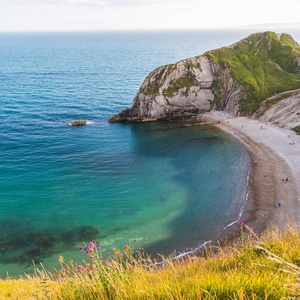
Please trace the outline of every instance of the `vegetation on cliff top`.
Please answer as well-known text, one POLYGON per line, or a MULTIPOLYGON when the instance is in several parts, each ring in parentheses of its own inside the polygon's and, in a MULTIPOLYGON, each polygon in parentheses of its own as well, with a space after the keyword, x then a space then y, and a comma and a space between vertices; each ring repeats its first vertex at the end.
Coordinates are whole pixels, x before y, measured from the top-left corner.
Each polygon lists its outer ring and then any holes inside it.
POLYGON ((278 35, 273 32, 265 32, 251 35, 231 47, 226 47, 207 52, 206 54, 214 64, 220 64, 223 68, 230 67, 233 75, 243 88, 244 99, 240 103, 240 111, 247 113, 252 113, 259 108, 261 102, 269 95, 287 90, 295 89, 300 87, 300 75, 297 57, 300 57, 300 47, 289 35, 285 34, 278 35))
MULTIPOLYGON (((92 256, 92 260, 76 267, 73 261, 63 262, 63 257, 58 257, 62 264, 62 269, 58 271, 57 275, 51 274, 43 270, 32 277, 16 280, 10 279, 0 280, 0 299, 146 299, 270 299, 300 299, 300 279, 299 275, 300 267, 300 236, 296 226, 288 226, 285 231, 279 231, 275 229, 266 233, 259 239, 252 229, 241 223, 241 232, 239 241, 234 245, 220 248, 216 247, 217 253, 211 248, 207 249, 203 256, 190 255, 176 260, 167 259, 163 265, 149 265, 149 261, 137 250, 137 259, 129 254, 130 261, 120 262, 121 254, 119 250, 114 249, 112 254, 104 254, 107 262, 100 263, 96 258, 100 246, 92 242, 81 248, 87 247, 87 254, 92 256), (115 261, 106 257, 113 255, 119 258, 115 261)), ((128 254, 132 249, 125 245, 123 261, 125 256, 126 248, 128 254)))
MULTIPOLYGON (((266 32, 253 34, 233 45, 229 47, 225 47, 207 52, 202 55, 209 58, 214 65, 218 65, 223 69, 230 67, 231 74, 242 87, 243 98, 239 103, 239 111, 245 114, 253 114, 260 106, 262 101, 268 96, 284 91, 300 88, 300 46, 287 34, 277 34, 273 32, 266 32)), ((172 97, 181 90, 183 96, 187 96, 190 87, 198 85, 195 75, 192 71, 193 68, 201 68, 200 64, 195 64, 195 59, 188 59, 178 62, 185 64, 186 68, 185 73, 181 78, 174 78, 170 80, 169 75, 177 68, 178 63, 164 66, 157 69, 149 75, 148 84, 142 87, 140 91, 145 94, 152 94, 157 95, 168 78, 169 86, 162 91, 168 97, 172 97)), ((216 91, 220 88, 217 81, 213 81, 216 85, 212 88, 216 91)), ((214 74, 217 79, 221 74, 214 74)))

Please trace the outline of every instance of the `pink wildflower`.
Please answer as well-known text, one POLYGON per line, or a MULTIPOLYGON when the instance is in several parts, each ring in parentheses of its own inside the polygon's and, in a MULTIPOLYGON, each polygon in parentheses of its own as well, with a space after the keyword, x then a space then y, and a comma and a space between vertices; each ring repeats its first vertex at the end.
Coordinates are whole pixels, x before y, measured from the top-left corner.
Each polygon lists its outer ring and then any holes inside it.
POLYGON ((108 253, 107 251, 106 255, 110 255, 109 251, 108 253))
POLYGON ((243 222, 238 222, 238 224, 243 225, 245 223, 243 222))
POLYGON ((134 239, 134 242, 138 241, 136 240, 138 239, 134 239))
POLYGON ((99 257, 100 260, 104 259, 102 258, 104 257, 99 257))
POLYGON ((101 247, 101 244, 100 244, 96 247, 99 248, 101 247))
POLYGON ((84 268, 80 265, 79 264, 77 268, 79 269, 83 269, 84 268))
POLYGON ((138 250, 135 252, 138 254, 141 252, 138 250))
POLYGON ((84 248, 82 247, 80 247, 80 251, 83 251, 84 248))
POLYGON ((98 262, 94 261, 93 260, 93 264, 96 264, 98 262))
POLYGON ((253 228, 251 227, 248 228, 251 230, 253 230, 253 228))
POLYGON ((92 243, 89 243, 88 247, 90 248, 94 248, 94 243, 90 242, 92 243))
POLYGON ((94 257, 95 256, 90 256, 89 258, 91 261, 94 257))

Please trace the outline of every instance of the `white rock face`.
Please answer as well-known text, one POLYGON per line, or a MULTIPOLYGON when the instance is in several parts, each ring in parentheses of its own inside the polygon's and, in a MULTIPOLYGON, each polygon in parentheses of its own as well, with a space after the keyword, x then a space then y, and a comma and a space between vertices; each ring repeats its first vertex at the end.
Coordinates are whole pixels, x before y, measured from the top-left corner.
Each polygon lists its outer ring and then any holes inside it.
POLYGON ((155 70, 147 77, 136 96, 134 100, 134 105, 138 117, 147 117, 151 118, 156 117, 173 116, 194 113, 203 113, 211 110, 215 96, 211 88, 214 78, 212 64, 206 56, 200 56, 178 62, 177 64, 164 66, 155 70))
POLYGON ((265 122, 271 122, 281 127, 291 129, 295 127, 300 126, 300 94, 297 94, 281 101, 273 106, 267 111, 265 113, 260 119, 265 122))
POLYGON ((124 110, 119 114, 115 116, 117 120, 131 118, 141 119, 166 117, 187 116, 194 114, 204 113, 210 111, 214 108, 223 109, 232 114, 236 114, 236 105, 241 97, 240 88, 236 81, 231 74, 231 69, 227 67, 223 70, 221 66, 214 66, 208 57, 204 55, 180 61, 178 63, 160 67, 149 74, 143 83, 136 96, 132 107, 124 110))

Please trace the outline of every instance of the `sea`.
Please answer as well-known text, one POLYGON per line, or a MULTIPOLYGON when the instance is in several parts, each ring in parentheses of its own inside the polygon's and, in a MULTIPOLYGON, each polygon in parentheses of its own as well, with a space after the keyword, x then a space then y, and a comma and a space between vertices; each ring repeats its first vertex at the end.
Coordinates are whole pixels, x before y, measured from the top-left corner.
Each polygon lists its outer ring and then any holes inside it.
POLYGON ((95 240, 101 247, 104 256, 114 248, 122 251, 129 242, 137 249, 142 248, 151 256, 174 254, 178 255, 200 247, 206 242, 218 237, 226 227, 239 219, 246 200, 250 160, 246 151, 239 141, 214 128, 184 121, 154 122, 134 124, 111 124, 107 122, 111 116, 132 105, 134 97, 147 75, 157 67, 201 54, 209 50, 229 45, 251 34, 250 30, 230 30, 224 31, 161 31, 46 33, 0 33, 0 246, 0 277, 17 277, 24 274, 33 274, 34 266, 51 271, 59 267, 58 256, 63 256, 66 261, 71 259, 78 263, 88 259, 85 253, 78 251, 82 244, 95 240), (78 119, 87 119, 87 125, 79 127, 70 126, 70 121, 78 119))

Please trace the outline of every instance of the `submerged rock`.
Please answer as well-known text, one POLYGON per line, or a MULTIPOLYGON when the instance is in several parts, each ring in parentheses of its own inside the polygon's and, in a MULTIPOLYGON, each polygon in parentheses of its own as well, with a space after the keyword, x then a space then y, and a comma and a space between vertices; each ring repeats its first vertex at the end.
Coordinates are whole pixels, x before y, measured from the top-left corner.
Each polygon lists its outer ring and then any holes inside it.
POLYGON ((85 120, 74 120, 76 121, 72 121, 71 124, 73 126, 80 126, 85 125, 87 121, 85 120))

